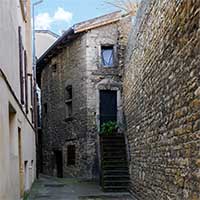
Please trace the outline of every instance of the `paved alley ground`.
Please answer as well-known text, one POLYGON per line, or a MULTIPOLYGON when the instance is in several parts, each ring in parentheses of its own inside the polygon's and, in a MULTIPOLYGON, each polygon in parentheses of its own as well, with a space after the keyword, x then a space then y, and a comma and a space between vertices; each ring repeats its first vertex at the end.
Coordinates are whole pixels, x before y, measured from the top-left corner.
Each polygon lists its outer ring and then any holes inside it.
POLYGON ((35 182, 29 196, 26 200, 133 200, 129 194, 127 193, 103 193, 97 183, 91 182, 86 182, 80 181, 76 179, 62 179, 51 177, 45 176, 41 176, 40 179, 35 182))

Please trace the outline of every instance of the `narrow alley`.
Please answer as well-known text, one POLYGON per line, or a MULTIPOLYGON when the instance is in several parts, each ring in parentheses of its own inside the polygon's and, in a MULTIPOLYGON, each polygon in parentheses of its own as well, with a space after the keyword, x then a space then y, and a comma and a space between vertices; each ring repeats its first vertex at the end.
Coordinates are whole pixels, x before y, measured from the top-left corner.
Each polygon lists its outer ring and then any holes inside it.
POLYGON ((42 175, 40 179, 35 182, 31 191, 30 195, 27 196, 25 200, 113 200, 133 200, 129 194, 130 193, 103 193, 101 190, 100 186, 96 183, 89 181, 88 182, 84 181, 79 181, 78 179, 74 178, 65 178, 63 179, 54 177, 46 176, 42 175))
POLYGON ((200 0, 11 0, 0 0, 0 93, 0 200, 200 200, 200 0))

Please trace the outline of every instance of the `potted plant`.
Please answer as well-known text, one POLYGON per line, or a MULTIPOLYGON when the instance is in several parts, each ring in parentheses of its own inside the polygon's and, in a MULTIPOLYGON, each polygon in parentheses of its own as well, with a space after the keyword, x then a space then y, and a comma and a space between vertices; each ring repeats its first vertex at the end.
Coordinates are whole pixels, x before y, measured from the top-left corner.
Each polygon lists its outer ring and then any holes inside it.
POLYGON ((101 125, 101 129, 100 133, 103 135, 112 135, 116 133, 118 128, 118 126, 116 122, 112 121, 107 121, 109 122, 106 122, 101 125))

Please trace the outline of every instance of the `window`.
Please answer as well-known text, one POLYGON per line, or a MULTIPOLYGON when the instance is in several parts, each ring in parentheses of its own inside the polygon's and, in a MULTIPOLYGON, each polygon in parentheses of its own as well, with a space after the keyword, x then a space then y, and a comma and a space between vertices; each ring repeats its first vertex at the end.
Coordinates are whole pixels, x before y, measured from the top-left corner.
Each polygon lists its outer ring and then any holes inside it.
POLYGON ((76 155, 75 156, 76 152, 75 145, 69 145, 67 148, 67 163, 68 167, 70 165, 75 165, 75 161, 76 155))
POLYGON ((72 86, 70 85, 71 86, 67 86, 66 89, 66 100, 72 100, 72 86))
POLYGON ((114 46, 112 45, 108 46, 102 46, 101 49, 101 56, 102 66, 105 67, 113 67, 114 63, 114 46))
POLYGON ((57 70, 57 65, 55 64, 53 65, 52 66, 52 72, 54 72, 54 74, 57 70))
POLYGON ((72 117, 72 86, 71 85, 66 87, 65 96, 66 111, 66 118, 68 118, 72 117))
POLYGON ((25 178, 24 176, 25 180, 25 190, 26 192, 29 188, 29 172, 28 161, 24 161, 24 174, 25 178))
POLYGON ((44 111, 46 115, 47 113, 47 103, 44 103, 44 111))
POLYGON ((17 156, 18 152, 16 151, 15 144, 15 125, 16 115, 16 111, 14 107, 9 103, 8 110, 9 108, 9 135, 10 145, 9 143, 10 150, 10 154, 16 156, 17 156))

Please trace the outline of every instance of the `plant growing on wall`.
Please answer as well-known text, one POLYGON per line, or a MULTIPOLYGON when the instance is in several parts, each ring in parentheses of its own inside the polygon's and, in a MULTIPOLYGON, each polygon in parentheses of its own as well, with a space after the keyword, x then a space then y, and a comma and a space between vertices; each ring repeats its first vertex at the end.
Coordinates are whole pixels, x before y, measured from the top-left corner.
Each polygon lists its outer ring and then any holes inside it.
POLYGON ((100 133, 104 135, 111 135, 117 132, 118 127, 117 123, 112 121, 108 121, 108 122, 102 124, 101 128, 101 132, 100 133))

